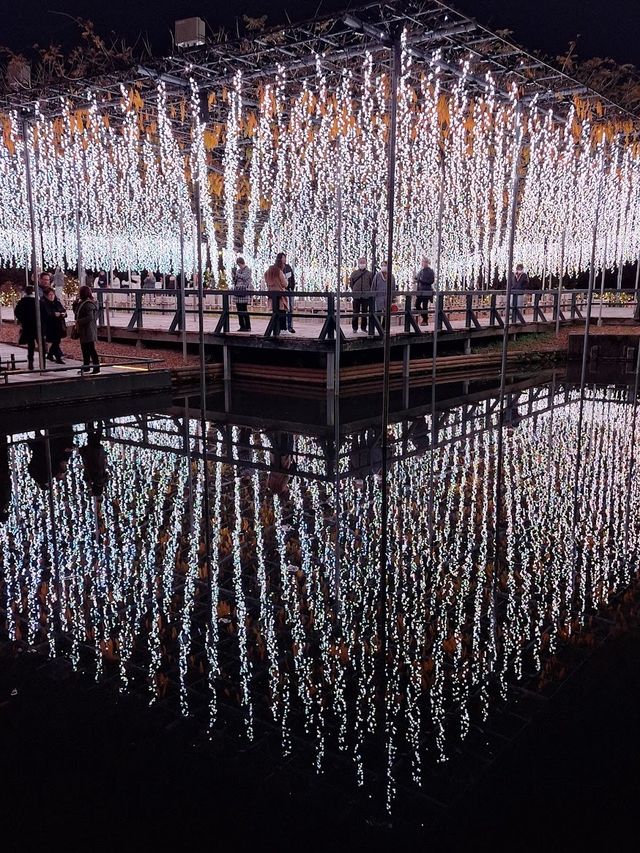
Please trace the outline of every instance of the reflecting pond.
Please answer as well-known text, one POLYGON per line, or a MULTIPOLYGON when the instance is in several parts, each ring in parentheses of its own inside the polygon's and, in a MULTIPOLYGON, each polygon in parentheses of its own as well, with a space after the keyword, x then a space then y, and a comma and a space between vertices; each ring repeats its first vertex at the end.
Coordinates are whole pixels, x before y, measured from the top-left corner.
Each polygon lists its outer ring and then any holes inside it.
POLYGON ((552 691, 561 677, 560 652, 597 640, 601 616, 632 580, 638 563, 640 485, 635 474, 637 408, 628 387, 591 385, 583 393, 556 375, 509 385, 501 408, 491 387, 426 410, 395 411, 385 437, 378 420, 301 425, 300 420, 247 418, 215 411, 215 401, 177 400, 163 411, 138 411, 132 402, 131 413, 0 436, 0 630, 3 639, 67 660, 94 678, 196 718, 203 732, 227 731, 240 743, 276 735, 282 756, 302 750, 310 772, 322 772, 330 765, 344 768, 343 785, 370 786, 388 809, 408 789, 424 787, 440 766, 469 745, 492 749, 487 733, 505 713, 552 691))

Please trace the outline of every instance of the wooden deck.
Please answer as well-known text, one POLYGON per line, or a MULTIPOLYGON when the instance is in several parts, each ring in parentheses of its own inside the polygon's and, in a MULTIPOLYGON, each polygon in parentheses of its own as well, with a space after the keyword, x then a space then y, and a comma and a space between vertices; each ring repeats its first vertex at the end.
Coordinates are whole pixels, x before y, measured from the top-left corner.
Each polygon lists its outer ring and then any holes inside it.
POLYGON ((36 369, 32 371, 27 370, 26 347, 0 343, 0 360, 2 364, 0 375, 0 410, 5 411, 23 408, 43 406, 49 407, 76 403, 81 401, 105 399, 110 397, 144 393, 168 392, 171 387, 171 373, 167 370, 149 370, 144 364, 128 364, 102 365, 100 374, 80 373, 81 362, 67 357, 64 366, 54 364, 43 370, 36 369))

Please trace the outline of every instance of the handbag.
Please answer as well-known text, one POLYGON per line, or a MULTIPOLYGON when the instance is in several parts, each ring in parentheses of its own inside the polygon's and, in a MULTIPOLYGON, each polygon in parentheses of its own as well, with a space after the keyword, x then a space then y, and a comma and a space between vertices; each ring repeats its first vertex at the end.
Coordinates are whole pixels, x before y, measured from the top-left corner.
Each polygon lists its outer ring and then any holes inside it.
POLYGON ((69 337, 74 340, 77 340, 79 337, 79 332, 76 323, 73 323, 70 330, 69 337))
POLYGON ((68 336, 68 331, 66 321, 64 317, 60 317, 59 320, 60 336, 62 340, 68 336))

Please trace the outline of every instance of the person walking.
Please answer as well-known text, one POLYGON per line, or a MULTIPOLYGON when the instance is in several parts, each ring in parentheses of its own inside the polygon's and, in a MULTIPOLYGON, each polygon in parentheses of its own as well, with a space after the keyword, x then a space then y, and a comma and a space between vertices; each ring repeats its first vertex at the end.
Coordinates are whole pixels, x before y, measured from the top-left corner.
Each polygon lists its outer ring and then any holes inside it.
POLYGON ((287 257, 285 252, 279 252, 276 257, 276 264, 282 271, 285 277, 287 283, 286 288, 288 292, 288 309, 286 315, 286 328, 289 333, 295 334, 295 330, 293 327, 293 318, 294 298, 293 293, 296 284, 294 272, 292 268, 287 262, 287 257))
POLYGON ((524 267, 521 263, 516 265, 515 273, 510 273, 509 282, 512 296, 513 316, 513 323, 517 322, 517 312, 523 307, 524 293, 529 288, 529 278, 526 272, 524 272, 524 267))
POLYGON ((422 324, 427 326, 429 305, 433 299, 433 287, 435 280, 435 275, 430 263, 430 259, 425 256, 422 260, 421 268, 415 277, 417 291, 416 306, 416 310, 422 310, 422 324))
POLYGON ((97 340, 97 308, 90 286, 84 285, 79 289, 79 297, 74 303, 73 308, 78 335, 83 357, 83 366, 80 371, 81 374, 89 370, 90 363, 93 364, 92 374, 100 374, 100 363, 95 344, 97 340))
POLYGON ((60 342, 67 334, 65 318, 67 313, 63 305, 57 297, 54 289, 50 288, 44 292, 41 305, 43 312, 43 337, 50 345, 46 358, 59 364, 64 364, 62 351, 60 347, 60 342))
POLYGON ((34 356, 37 339, 37 329, 36 306, 38 304, 41 312, 41 328, 44 328, 44 314, 41 304, 37 303, 34 293, 34 287, 28 284, 25 289, 25 294, 18 302, 15 307, 14 312, 15 317, 20 326, 20 334, 18 344, 27 346, 28 367, 29 371, 34 369, 34 356))
MULTIPOLYGON (((385 323, 386 299, 388 284, 388 272, 387 261, 381 263, 380 269, 375 275, 373 279, 372 286, 373 299, 375 300, 375 312, 382 327, 385 323)), ((395 292, 396 288, 395 276, 391 275, 390 284, 392 292, 395 292)), ((369 331, 369 337, 373 336, 373 330, 370 326, 369 331)))
POLYGON ((232 275, 233 288, 235 292, 235 301, 238 315, 239 331, 251 332, 250 316, 248 310, 249 292, 253 290, 252 277, 251 269, 247 265, 242 257, 238 257, 232 275))
POLYGON ((287 331, 287 310, 288 302, 286 294, 287 290, 287 281, 284 273, 280 265, 275 263, 265 271, 264 277, 267 289, 273 294, 270 297, 272 304, 272 308, 274 319, 274 324, 273 333, 274 337, 279 337, 280 331, 284 332, 287 331))
POLYGON ((349 284, 352 294, 352 328, 354 332, 358 332, 358 322, 360 322, 360 327, 363 332, 367 332, 370 311, 371 309, 371 290, 373 275, 368 269, 365 256, 358 259, 358 267, 350 274, 349 284))

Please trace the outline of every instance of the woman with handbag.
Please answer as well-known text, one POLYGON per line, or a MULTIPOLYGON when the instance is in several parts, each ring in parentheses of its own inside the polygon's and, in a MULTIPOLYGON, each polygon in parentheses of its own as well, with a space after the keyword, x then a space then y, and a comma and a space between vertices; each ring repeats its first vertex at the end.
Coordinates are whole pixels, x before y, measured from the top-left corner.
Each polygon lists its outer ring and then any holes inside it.
POLYGON ((67 335, 65 316, 66 310, 58 298, 53 288, 48 288, 43 291, 42 305, 44 320, 44 338, 50 345, 46 358, 59 364, 64 364, 62 351, 60 347, 60 340, 67 335))
POLYGON ((80 371, 81 374, 88 371, 92 362, 94 375, 100 373, 100 362, 95 346, 97 339, 97 306, 90 287, 84 284, 80 289, 78 298, 73 305, 76 332, 73 336, 77 336, 80 343, 83 356, 83 366, 80 371))

